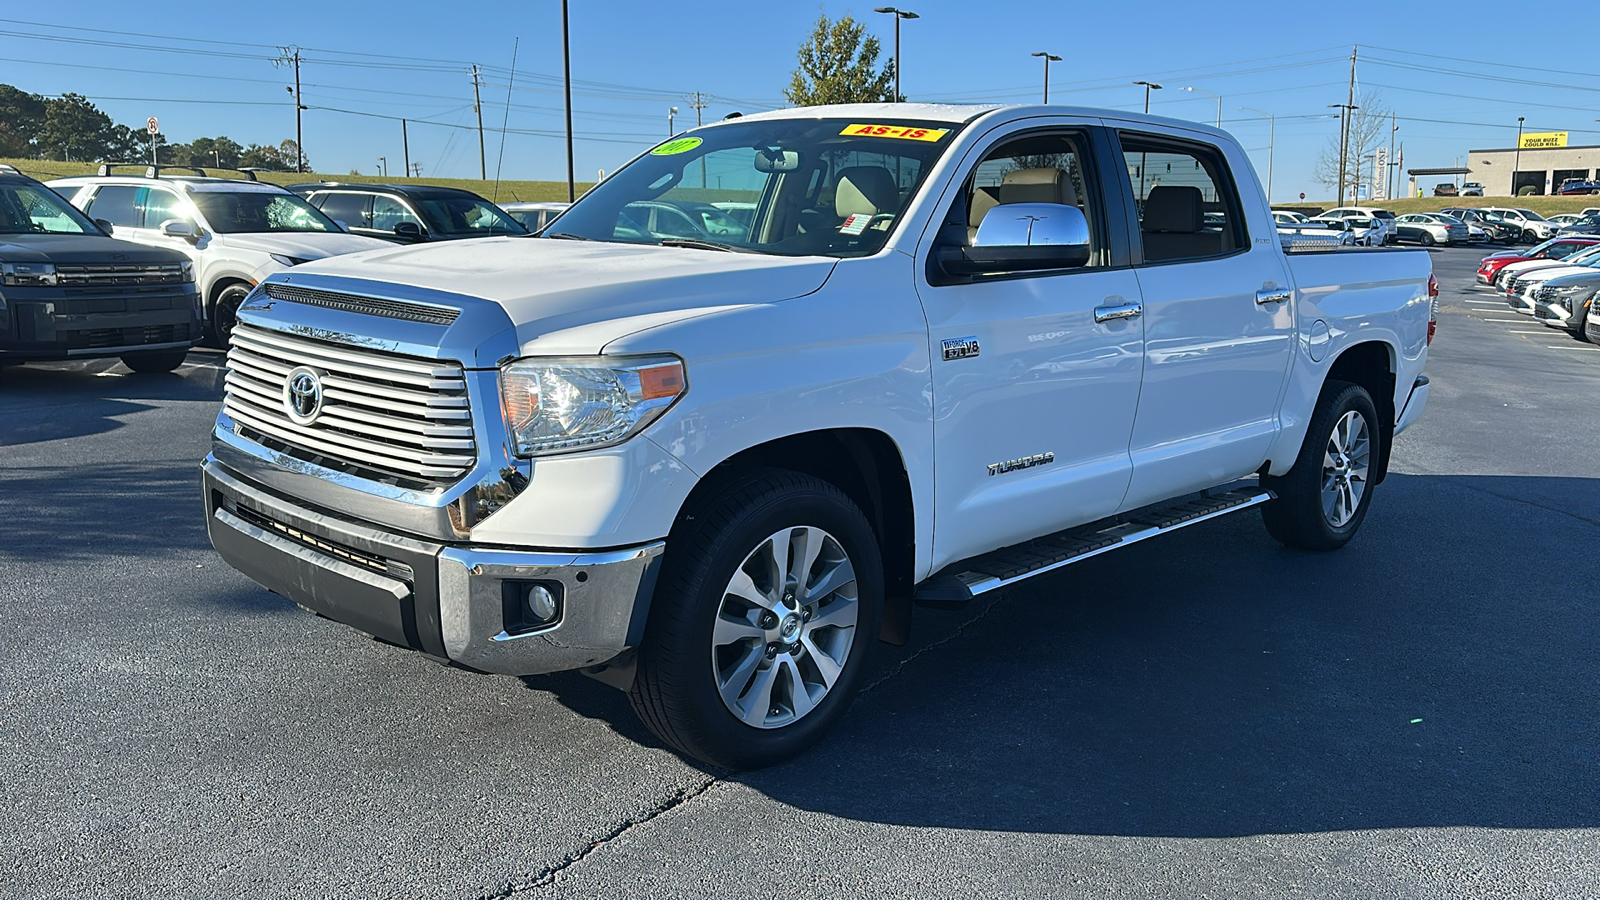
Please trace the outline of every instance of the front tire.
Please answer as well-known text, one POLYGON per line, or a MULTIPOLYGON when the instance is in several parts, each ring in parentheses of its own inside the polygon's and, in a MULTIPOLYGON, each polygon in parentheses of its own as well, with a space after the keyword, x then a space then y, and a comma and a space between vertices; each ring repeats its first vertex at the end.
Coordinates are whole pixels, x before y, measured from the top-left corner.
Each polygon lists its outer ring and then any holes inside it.
POLYGON ((1367 515, 1382 447, 1375 406, 1369 393, 1359 385, 1331 380, 1323 388, 1298 457, 1289 472, 1282 476, 1262 478, 1262 486, 1275 492, 1277 498, 1263 506, 1263 519, 1269 533, 1288 547, 1316 551, 1339 549, 1352 539, 1367 515))
POLYGON ((171 372, 178 368, 184 361, 189 351, 185 348, 168 350, 131 352, 122 355, 120 359, 124 365, 135 373, 144 374, 155 374, 171 372))
POLYGON ((646 726, 666 743, 706 763, 729 769, 758 768, 791 759, 817 742, 841 719, 859 685, 869 648, 876 639, 882 608, 883 581, 881 557, 873 530, 859 508, 838 488, 817 478, 789 471, 770 470, 737 479, 693 507, 673 529, 629 696, 646 726))
POLYGON ((227 285, 219 294, 212 311, 210 341, 217 349, 227 350, 230 346, 232 333, 238 322, 238 312, 250 291, 250 286, 240 283, 227 285))

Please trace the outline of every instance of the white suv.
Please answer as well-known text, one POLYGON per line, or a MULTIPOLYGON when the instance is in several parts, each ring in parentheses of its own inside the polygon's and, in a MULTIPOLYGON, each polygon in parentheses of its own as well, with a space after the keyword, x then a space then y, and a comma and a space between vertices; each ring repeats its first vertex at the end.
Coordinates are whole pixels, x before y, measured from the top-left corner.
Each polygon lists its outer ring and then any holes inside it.
POLYGON ((275 185, 248 180, 208 177, 203 170, 184 167, 143 167, 145 175, 115 175, 115 165, 100 165, 100 175, 63 178, 46 183, 120 239, 181 250, 194 260, 208 337, 219 346, 226 347, 236 321, 236 312, 250 290, 264 278, 285 268, 316 259, 369 249, 394 248, 389 242, 349 234, 299 196, 275 185), (175 177, 166 173, 175 168, 189 174, 175 177))
POLYGON ((1395 221, 1397 215, 1390 210, 1371 207, 1344 207, 1325 211, 1319 218, 1365 218, 1375 220, 1378 226, 1377 233, 1369 242, 1373 245, 1386 245, 1398 241, 1398 233, 1395 221))

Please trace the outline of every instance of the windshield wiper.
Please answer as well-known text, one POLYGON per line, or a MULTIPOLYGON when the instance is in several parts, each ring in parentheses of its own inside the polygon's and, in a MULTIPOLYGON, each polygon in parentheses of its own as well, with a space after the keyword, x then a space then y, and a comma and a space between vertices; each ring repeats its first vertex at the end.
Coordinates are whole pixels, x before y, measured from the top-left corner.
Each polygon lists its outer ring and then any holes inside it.
POLYGON ((658 242, 660 246, 723 251, 728 252, 757 252, 752 250, 732 245, 708 240, 687 238, 664 238, 658 242))
POLYGON ((540 235, 545 238, 552 239, 582 241, 592 241, 595 239, 585 236, 571 233, 562 232, 558 233, 540 235))

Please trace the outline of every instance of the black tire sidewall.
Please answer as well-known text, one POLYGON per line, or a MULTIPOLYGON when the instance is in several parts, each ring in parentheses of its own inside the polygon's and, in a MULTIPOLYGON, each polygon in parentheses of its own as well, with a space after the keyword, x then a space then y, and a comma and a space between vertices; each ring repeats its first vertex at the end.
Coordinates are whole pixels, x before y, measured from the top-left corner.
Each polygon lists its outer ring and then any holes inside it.
POLYGON ((134 372, 141 374, 158 374, 171 372, 182 365, 188 353, 188 349, 171 349, 165 350, 130 352, 119 357, 124 365, 134 372))
POLYGON ((838 490, 819 480, 791 472, 749 481, 699 517, 702 523, 669 538, 660 590, 653 601, 649 626, 640 654, 640 670, 634 689, 680 685, 675 701, 687 718, 684 727, 660 736, 706 762, 729 769, 757 768, 794 757, 824 735, 846 711, 860 684, 869 650, 876 640, 882 607, 883 581, 880 551, 866 517, 838 490), (769 537, 784 528, 805 526, 819 527, 839 541, 855 568, 858 586, 858 621, 849 656, 838 680, 818 706, 794 724, 776 729, 756 729, 737 719, 725 706, 716 688, 711 658, 712 633, 723 590, 736 568, 769 537), (749 496, 750 489, 763 490, 760 500, 747 508, 731 507, 749 496), (678 646, 665 645, 656 639, 678 634, 678 646))
POLYGON ((1264 511, 1270 532, 1286 545, 1309 550, 1332 550, 1343 546, 1358 532, 1370 508, 1383 450, 1384 433, 1380 429, 1375 405, 1369 393, 1359 385, 1331 380, 1324 386, 1299 454, 1291 471, 1280 477, 1266 479, 1263 484, 1276 492, 1277 497, 1264 511), (1355 513, 1347 523, 1336 528, 1327 519, 1322 508, 1323 458, 1336 423, 1351 410, 1358 412, 1366 421, 1370 444, 1369 467, 1366 486, 1355 513))
POLYGON ((237 313, 244 300, 249 294, 249 287, 241 284, 234 284, 226 287, 220 292, 212 311, 212 338, 217 348, 225 350, 229 348, 232 330, 237 324, 237 313))

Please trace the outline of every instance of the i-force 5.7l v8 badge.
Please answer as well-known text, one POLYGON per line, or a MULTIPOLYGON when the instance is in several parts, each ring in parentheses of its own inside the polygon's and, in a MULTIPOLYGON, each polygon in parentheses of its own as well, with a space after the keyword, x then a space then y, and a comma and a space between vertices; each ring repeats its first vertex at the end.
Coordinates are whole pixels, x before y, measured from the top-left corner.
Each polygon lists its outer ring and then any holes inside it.
POLYGON ((944 361, 949 361, 975 357, 980 354, 980 346, 977 336, 942 339, 942 353, 944 361))

